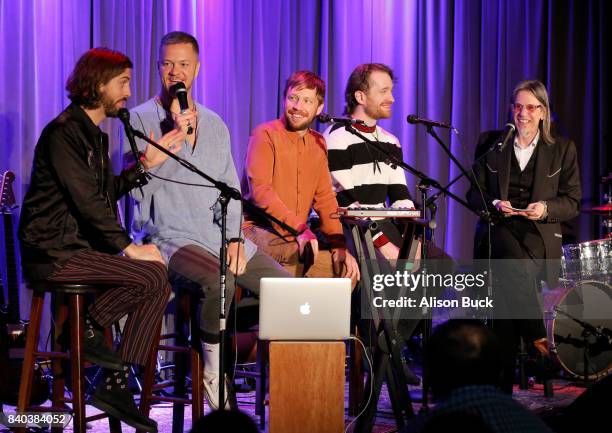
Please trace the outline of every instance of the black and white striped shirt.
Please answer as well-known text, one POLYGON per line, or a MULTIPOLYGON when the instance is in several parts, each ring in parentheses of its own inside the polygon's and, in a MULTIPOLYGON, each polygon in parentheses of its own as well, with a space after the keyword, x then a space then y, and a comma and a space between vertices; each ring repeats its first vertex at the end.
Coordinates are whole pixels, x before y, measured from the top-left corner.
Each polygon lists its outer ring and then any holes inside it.
MULTIPOLYGON (((414 205, 410 198, 403 169, 399 167, 394 167, 385 160, 389 159, 378 150, 364 142, 357 136, 347 131, 343 125, 336 124, 329 127, 323 134, 327 144, 329 165, 335 191, 340 206, 348 206, 357 201, 362 206, 391 207, 413 207, 414 205)), ((386 149, 388 153, 402 161, 402 151, 398 139, 378 125, 371 127, 363 125, 355 125, 361 134, 374 141, 378 141, 382 147, 386 149)))

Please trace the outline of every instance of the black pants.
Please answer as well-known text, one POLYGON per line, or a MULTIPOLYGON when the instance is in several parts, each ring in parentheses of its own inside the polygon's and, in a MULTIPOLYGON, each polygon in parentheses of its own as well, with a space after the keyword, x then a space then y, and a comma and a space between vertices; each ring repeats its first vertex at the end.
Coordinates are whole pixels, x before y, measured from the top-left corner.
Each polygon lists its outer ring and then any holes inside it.
POLYGON ((502 343, 504 369, 502 379, 502 390, 511 394, 514 380, 516 358, 521 337, 529 351, 535 340, 546 337, 546 333, 537 294, 540 289, 540 281, 545 271, 545 250, 543 241, 533 222, 519 217, 515 217, 491 228, 491 250, 493 262, 494 284, 493 285, 497 319, 493 321, 493 330, 502 343))

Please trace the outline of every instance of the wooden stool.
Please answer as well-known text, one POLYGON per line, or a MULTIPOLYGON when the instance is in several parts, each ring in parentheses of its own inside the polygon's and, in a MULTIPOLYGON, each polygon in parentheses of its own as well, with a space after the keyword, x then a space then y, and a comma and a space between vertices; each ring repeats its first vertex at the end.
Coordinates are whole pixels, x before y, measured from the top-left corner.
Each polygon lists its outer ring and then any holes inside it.
POLYGON ((257 340, 256 355, 256 361, 252 367, 246 368, 247 364, 237 364, 238 369, 234 371, 234 378, 250 378, 255 380, 255 415, 259 416, 259 428, 263 430, 265 427, 266 414, 265 413, 267 380, 268 354, 268 341, 261 340, 257 340))
MULTIPOLYGON (((268 342, 257 339, 255 350, 255 363, 249 362, 236 364, 237 369, 233 373, 233 378, 249 378, 255 380, 255 413, 259 418, 259 426, 262 431, 265 427, 265 413, 267 381, 268 353, 268 342)), ((234 301, 236 304, 236 308, 231 308, 228 323, 232 325, 236 322, 237 328, 233 330, 235 339, 237 334, 251 328, 251 325, 258 324, 258 310, 259 300, 251 296, 245 296, 245 291, 242 287, 238 286, 236 290, 234 301), (252 309, 256 311, 254 321, 251 313, 252 309), (233 313, 237 314, 238 320, 235 320, 233 313), (245 315, 251 319, 243 320, 245 315), (249 312, 245 314, 248 309, 249 312)), ((233 355, 229 356, 225 359, 233 359, 233 355)), ((230 344, 232 349, 235 344, 230 344)), ((235 398, 235 392, 232 396, 235 398)))
MULTIPOLYGON (((86 422, 108 417, 103 413, 86 418, 85 409, 85 384, 83 362, 84 296, 100 294, 110 287, 108 285, 69 283, 43 281, 30 284, 33 293, 20 388, 17 408, 17 412, 56 412, 73 414, 73 431, 79 433, 86 433, 86 422), (59 344, 54 344, 54 351, 38 351, 41 320, 45 296, 48 291, 60 298, 65 297, 68 301, 68 305, 58 299, 55 311, 55 331, 56 337, 60 333, 67 319, 70 323, 70 352, 59 351, 59 344), (35 363, 38 358, 52 359, 53 373, 52 407, 37 406, 30 406, 31 389, 34 373, 35 363), (71 371, 72 399, 67 400, 64 395, 64 388, 65 382, 61 360, 70 359, 71 371), (72 410, 65 405, 66 401, 72 403, 72 410)), ((119 420, 109 417, 110 432, 122 431, 119 420)), ((25 428, 17 428, 17 432, 25 432, 25 428)), ((154 365, 147 365, 146 369, 151 370, 154 365)))
POLYGON ((175 339, 175 345, 160 344, 152 349, 149 363, 155 366, 159 351, 175 352, 175 371, 174 380, 167 380, 154 384, 154 369, 148 370, 144 377, 140 409, 142 413, 148 416, 152 402, 168 402, 173 403, 173 410, 172 433, 182 433, 184 426, 184 404, 192 404, 192 422, 194 423, 203 416, 203 383, 201 347, 198 324, 195 319, 200 297, 199 293, 178 289, 176 302, 177 306, 175 317, 175 332, 161 335, 160 341, 175 339), (191 398, 188 397, 186 386, 187 357, 191 368, 192 394, 191 398), (173 385, 173 396, 161 396, 153 393, 173 385))

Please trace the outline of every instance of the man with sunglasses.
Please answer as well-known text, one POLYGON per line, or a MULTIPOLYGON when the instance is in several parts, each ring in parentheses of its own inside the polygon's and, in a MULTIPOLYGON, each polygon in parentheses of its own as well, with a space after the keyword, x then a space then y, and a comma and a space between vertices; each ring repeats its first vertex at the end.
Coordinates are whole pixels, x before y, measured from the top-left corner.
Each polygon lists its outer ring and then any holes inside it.
MULTIPOLYGON (((500 151, 490 153, 473 167, 479 188, 473 186, 467 193, 468 201, 476 208, 491 212, 501 218, 491 226, 481 219, 478 223, 475 242, 475 257, 480 259, 493 258, 496 315, 503 320, 494 320, 494 330, 505 344, 505 365, 502 389, 511 394, 518 339, 522 337, 529 350, 534 346, 542 353, 547 354, 546 334, 536 294, 541 280, 545 280, 550 288, 557 287, 559 267, 555 264, 561 253, 561 222, 569 220, 578 215, 581 196, 581 190, 576 149, 572 140, 551 135, 551 115, 548 95, 545 87, 540 81, 530 80, 519 83, 514 89, 511 113, 516 132, 513 143, 500 151)), ((502 131, 490 131, 481 134, 476 152, 476 159, 501 140, 502 131)))

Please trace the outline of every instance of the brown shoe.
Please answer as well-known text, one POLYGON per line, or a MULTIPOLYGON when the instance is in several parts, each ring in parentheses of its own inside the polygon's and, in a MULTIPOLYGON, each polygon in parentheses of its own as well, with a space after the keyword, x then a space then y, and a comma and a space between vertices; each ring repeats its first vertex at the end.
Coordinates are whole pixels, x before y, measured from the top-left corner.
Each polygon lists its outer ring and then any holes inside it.
POLYGON ((540 352, 542 356, 546 357, 550 356, 547 338, 541 338, 533 342, 533 346, 540 352))

